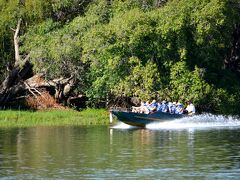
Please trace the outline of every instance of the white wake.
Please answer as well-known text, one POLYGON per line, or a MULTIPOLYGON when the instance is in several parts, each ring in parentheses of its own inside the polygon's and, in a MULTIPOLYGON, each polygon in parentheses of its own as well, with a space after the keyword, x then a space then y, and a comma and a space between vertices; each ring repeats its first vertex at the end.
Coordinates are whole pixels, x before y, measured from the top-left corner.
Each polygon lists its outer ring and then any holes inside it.
POLYGON ((216 115, 208 114, 203 114, 199 115, 196 115, 191 117, 187 117, 170 121, 154 123, 149 124, 145 127, 148 129, 190 129, 194 128, 201 129, 218 128, 216 129, 233 128, 240 128, 240 118, 231 116, 216 115))

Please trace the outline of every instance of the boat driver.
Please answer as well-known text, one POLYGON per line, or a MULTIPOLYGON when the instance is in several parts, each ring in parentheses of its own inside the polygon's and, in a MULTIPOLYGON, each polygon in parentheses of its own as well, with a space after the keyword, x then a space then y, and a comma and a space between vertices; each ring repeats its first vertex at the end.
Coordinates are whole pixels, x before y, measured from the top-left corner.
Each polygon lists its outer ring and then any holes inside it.
POLYGON ((190 100, 189 102, 188 100, 188 104, 186 109, 185 110, 187 111, 188 115, 192 115, 195 114, 196 110, 195 111, 195 107, 190 100))

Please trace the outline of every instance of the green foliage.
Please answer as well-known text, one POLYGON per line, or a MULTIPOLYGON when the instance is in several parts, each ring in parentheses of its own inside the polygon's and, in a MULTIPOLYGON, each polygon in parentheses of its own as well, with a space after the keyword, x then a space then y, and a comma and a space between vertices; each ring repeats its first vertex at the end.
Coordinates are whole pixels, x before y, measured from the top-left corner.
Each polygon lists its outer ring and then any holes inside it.
MULTIPOLYGON (((62 24, 74 18, 75 16, 83 14, 85 10, 85 7, 92 1, 78 0, 67 0, 61 1, 57 0, 33 0, 35 1, 29 0, 22 1, 16 0, 7 1, 3 0, 0 0, 0 61, 0 82, 3 79, 6 72, 6 64, 11 64, 14 60, 13 33, 11 29, 16 27, 18 19, 21 18, 23 19, 23 23, 21 25, 20 34, 23 34, 29 27, 29 29, 34 28, 28 25, 37 25, 37 27, 39 23, 48 24, 49 19, 56 21, 57 19, 58 24, 62 24), (48 22, 43 22, 46 20, 48 22)), ((38 36, 37 42, 45 38, 38 36)), ((28 53, 28 51, 23 51, 23 53, 28 53)), ((33 34, 31 35, 35 38, 33 34)))
POLYGON ((24 45, 21 50, 30 53, 31 58, 35 68, 36 72, 44 72, 49 78, 53 78, 61 76, 61 75, 66 76, 70 76, 69 74, 76 72, 77 65, 72 65, 81 52, 80 49, 78 52, 79 42, 74 39, 78 37, 73 37, 72 34, 65 34, 65 29, 56 30, 59 25, 51 20, 42 23, 32 29, 28 32, 26 36, 23 37, 24 45), (55 29, 54 33, 52 30, 55 29))
POLYGON ((2 81, 4 77, 5 73, 6 65, 9 61, 12 61, 13 53, 14 52, 12 44, 13 40, 13 33, 12 33, 10 28, 12 27, 13 28, 15 27, 16 21, 14 18, 16 16, 17 8, 16 10, 17 2, 19 1, 14 0, 10 1, 0 0, 0 46, 0 81, 2 81))
POLYGON ((213 112, 217 113, 221 113, 230 115, 233 114, 238 114, 239 116, 239 110, 238 106, 240 98, 240 89, 236 90, 237 91, 233 94, 231 94, 225 90, 221 88, 211 92, 211 95, 208 100, 209 104, 210 105, 213 112))
MULTIPOLYGON (((81 1, 75 0, 53 1, 31 1, 27 0, 25 5, 17 8, 31 26, 27 26, 26 33, 21 36, 22 54, 30 53, 32 61, 36 72, 44 72, 48 78, 55 78, 61 76, 67 77, 73 74, 78 80, 78 91, 85 93, 93 104, 103 101, 112 97, 123 96, 136 96, 142 99, 148 99, 157 97, 183 101, 192 100, 200 109, 226 113, 230 112, 224 105, 225 101, 232 108, 231 113, 239 114, 238 110, 234 108, 239 99, 240 82, 237 75, 227 70, 223 70, 224 60, 231 46, 232 38, 231 34, 239 21, 240 13, 237 0, 230 1, 226 0, 172 0, 162 4, 158 4, 159 1, 153 0, 138 1, 134 0, 116 0, 112 1, 102 0, 95 0, 86 7, 87 3, 78 8, 81 1), (229 84, 229 78, 233 80, 229 84), (37 10, 30 12, 33 8, 37 10)), ((17 4, 7 4, 15 12, 17 4)), ((3 52, 7 52, 6 47, 10 47, 12 43, 7 43, 3 52)), ((6 5, 5 0, 0 3, 0 7, 6 5)), ((6 18, 12 18, 9 14, 6 18)), ((9 40, 9 34, 5 38, 9 40)))
POLYGON ((147 100, 156 97, 156 91, 161 87, 160 84, 159 77, 160 75, 156 66, 157 65, 151 62, 150 62, 144 66, 138 58, 134 57, 133 57, 129 59, 129 69, 129 73, 126 77, 126 78, 120 80, 116 87, 115 85, 113 92, 116 96, 120 94, 121 94, 125 97, 132 96, 138 97, 141 99, 147 100))
MULTIPOLYGON (((145 97, 149 97, 151 91, 158 81, 157 73, 155 73, 157 69, 153 62, 148 65, 148 61, 151 61, 152 57, 151 52, 153 51, 151 41, 150 39, 149 41, 150 48, 146 46, 146 40, 144 43, 144 39, 148 39, 155 38, 152 35, 151 19, 138 9, 133 9, 124 14, 121 19, 117 14, 109 23, 103 26, 98 25, 94 27, 84 36, 83 47, 83 56, 84 62, 90 63, 90 72, 89 76, 91 80, 92 84, 87 92, 88 96, 95 98, 100 98, 100 99, 112 94, 116 95, 137 95, 143 97, 143 92, 145 92, 145 97), (139 75, 142 73, 149 74, 149 81, 145 76, 142 82, 147 84, 140 84, 136 82, 138 84, 133 90, 129 91, 133 85, 133 80, 136 80, 135 73, 139 75), (151 71, 157 75, 151 75, 151 71), (119 83, 123 87, 119 89, 119 83), (155 85, 153 82, 156 78, 155 85)), ((145 75, 142 75, 137 78, 141 78, 145 75)))
POLYGON ((169 96, 173 99, 176 99, 182 101, 180 102, 185 102, 189 100, 193 101, 194 103, 199 104, 200 100, 205 98, 212 90, 212 88, 210 85, 206 83, 203 77, 204 75, 204 70, 199 68, 195 67, 195 70, 191 71, 189 71, 186 65, 186 62, 182 61, 183 62, 180 61, 172 66, 171 70, 170 81, 170 91, 171 95, 169 96))

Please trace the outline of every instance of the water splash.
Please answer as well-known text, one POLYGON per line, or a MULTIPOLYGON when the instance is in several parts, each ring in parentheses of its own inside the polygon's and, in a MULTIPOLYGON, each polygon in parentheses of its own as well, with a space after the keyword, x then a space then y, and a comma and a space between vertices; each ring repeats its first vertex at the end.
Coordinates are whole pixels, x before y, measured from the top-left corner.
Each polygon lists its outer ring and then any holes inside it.
POLYGON ((126 124, 122 122, 119 122, 119 123, 111 127, 111 128, 116 129, 134 129, 139 127, 137 127, 126 124))
POLYGON ((146 126, 147 129, 216 129, 235 128, 240 128, 240 119, 236 117, 230 116, 217 115, 207 114, 202 114, 200 115, 196 115, 191 117, 187 117, 170 121, 156 123, 152 123, 146 126))

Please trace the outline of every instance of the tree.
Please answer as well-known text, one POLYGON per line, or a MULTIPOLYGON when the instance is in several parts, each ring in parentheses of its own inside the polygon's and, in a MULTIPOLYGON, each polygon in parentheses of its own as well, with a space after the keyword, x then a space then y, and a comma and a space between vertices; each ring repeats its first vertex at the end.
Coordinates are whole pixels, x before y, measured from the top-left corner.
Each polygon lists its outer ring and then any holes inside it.
MULTIPOLYGON (((78 81, 76 94, 85 94, 94 105, 100 102, 105 102, 118 97, 138 97, 144 99, 160 97, 164 98, 185 100, 191 99, 199 106, 207 103, 207 109, 217 106, 216 110, 224 111, 221 105, 227 94, 231 99, 230 103, 233 107, 239 98, 240 85, 238 68, 233 68, 238 62, 239 47, 237 46, 239 39, 238 27, 239 17, 239 2, 235 0, 176 0, 166 1, 144 0, 140 1, 134 0, 121 1, 95 0, 91 2, 72 0, 64 1, 36 1, 39 8, 31 1, 25 1, 24 5, 14 4, 8 7, 17 7, 20 17, 23 17, 23 28, 20 32, 20 57, 30 54, 31 62, 34 66, 34 73, 44 73, 46 79, 67 78, 73 76, 78 81), (35 7, 36 11, 30 12, 35 7)), ((7 47, 14 44, 7 35, 4 40, 4 46, 7 53, 7 47)), ((13 24, 18 23, 16 18, 13 24)), ((11 57, 15 51, 11 51, 11 57)))
MULTIPOLYGON (((1 12, 4 16, 1 22, 3 26, 0 32, 4 34, 3 39, 2 48, 4 49, 3 53, 6 53, 5 50, 7 47, 11 50, 8 55, 9 72, 5 72, 1 78, 3 79, 0 89, 0 99, 1 105, 5 105, 6 103, 10 103, 18 98, 18 96, 24 96, 27 90, 34 95, 33 91, 30 89, 34 88, 37 93, 41 95, 40 91, 36 90, 38 86, 27 84, 27 81, 25 81, 33 75, 32 69, 32 65, 29 59, 30 54, 26 51, 21 51, 21 55, 19 52, 19 36, 25 32, 28 29, 29 25, 36 23, 40 23, 47 18, 52 18, 57 20, 61 20, 62 22, 56 24, 64 23, 71 18, 77 13, 78 14, 83 13, 83 8, 80 11, 80 7, 85 7, 89 2, 76 0, 72 1, 57 2, 53 1, 52 2, 46 1, 12 1, 11 2, 5 1, 0 1, 1 12), (15 23, 18 18, 18 23, 14 36, 14 41, 7 41, 11 38, 9 33, 4 33, 6 32, 10 31, 10 26, 15 23), (67 11, 70 9, 72 10, 65 16, 58 17, 58 11, 67 11), (73 9, 73 2, 78 4, 78 9, 73 9), (14 45, 14 49, 9 46, 14 45), (15 58, 12 56, 15 55, 15 58), (23 57, 27 57, 24 59, 23 57)), ((68 74, 70 78, 65 79, 61 78, 57 80, 53 80, 52 83, 48 82, 48 85, 43 85, 46 87, 52 86, 55 88, 55 96, 61 100, 62 96, 56 94, 61 94, 58 92, 63 92, 64 95, 69 92, 69 88, 73 87, 72 75, 68 74), (67 89, 66 86, 70 86, 67 89)), ((2 66, 3 69, 1 69, 4 73, 4 66, 2 66)), ((3 58, 6 58, 5 54, 3 54, 3 58)), ((6 60, 2 62, 6 63, 6 60)), ((57 26, 53 26, 56 28, 57 26)))

